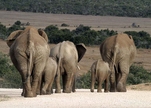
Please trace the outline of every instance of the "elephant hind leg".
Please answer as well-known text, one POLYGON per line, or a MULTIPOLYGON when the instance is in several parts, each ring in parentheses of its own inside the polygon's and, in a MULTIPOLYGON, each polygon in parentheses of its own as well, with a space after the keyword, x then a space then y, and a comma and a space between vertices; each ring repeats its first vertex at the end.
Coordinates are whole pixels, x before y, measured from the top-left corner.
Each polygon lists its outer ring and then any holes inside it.
POLYGON ((98 84, 97 92, 102 92, 102 80, 100 80, 99 79, 98 84))
POLYGON ((107 78, 104 82, 104 92, 108 92, 109 90, 109 79, 107 78))
POLYGON ((119 70, 120 75, 119 76, 119 81, 117 83, 117 91, 120 92, 126 92, 126 81, 128 76, 129 70, 129 66, 126 64, 122 62, 122 63, 119 64, 120 69, 119 70))
POLYGON ((65 90, 62 92, 67 93, 71 93, 72 89, 72 80, 74 75, 72 74, 74 73, 68 73, 66 77, 67 77, 65 85, 65 90))

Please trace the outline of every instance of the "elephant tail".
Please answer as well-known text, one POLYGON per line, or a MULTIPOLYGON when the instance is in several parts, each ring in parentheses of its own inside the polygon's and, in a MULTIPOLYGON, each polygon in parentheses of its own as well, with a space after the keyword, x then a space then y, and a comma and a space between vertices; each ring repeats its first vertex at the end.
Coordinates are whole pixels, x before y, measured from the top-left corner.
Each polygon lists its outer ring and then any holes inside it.
POLYGON ((97 60, 95 70, 96 75, 97 75, 97 71, 99 63, 99 60, 97 60))
POLYGON ((112 51, 113 55, 111 65, 111 69, 109 70, 113 71, 115 65, 116 68, 115 63, 117 52, 117 46, 116 42, 117 44, 117 39, 118 35, 116 35, 114 40, 114 44, 113 47, 114 45, 113 52, 112 51))
POLYGON ((27 59, 27 74, 26 78, 27 76, 25 83, 27 80, 29 76, 30 78, 31 74, 32 63, 32 59, 33 53, 32 55, 33 51, 33 45, 31 41, 30 42, 31 38, 29 33, 28 32, 27 41, 27 47, 26 51, 27 59))
POLYGON ((61 44, 60 42, 59 52, 57 56, 58 56, 58 63, 57 72, 58 74, 61 73, 61 63, 63 51, 62 46, 63 48, 64 40, 61 44))

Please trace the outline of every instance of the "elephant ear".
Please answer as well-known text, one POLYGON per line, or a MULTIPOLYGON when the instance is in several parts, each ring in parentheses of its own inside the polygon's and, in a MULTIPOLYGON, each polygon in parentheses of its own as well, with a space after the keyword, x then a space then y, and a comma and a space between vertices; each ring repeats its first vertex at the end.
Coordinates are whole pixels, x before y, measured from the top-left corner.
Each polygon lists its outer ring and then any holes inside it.
POLYGON ((78 44, 77 43, 76 47, 78 54, 78 62, 81 60, 84 55, 86 51, 86 48, 84 44, 82 43, 78 44))
POLYGON ((48 37, 44 30, 40 29, 38 29, 38 32, 40 36, 42 36, 48 43, 48 37))
POLYGON ((10 48, 11 46, 14 42, 17 37, 19 37, 23 30, 17 30, 13 32, 8 36, 8 39, 7 37, 6 41, 7 44, 10 48))

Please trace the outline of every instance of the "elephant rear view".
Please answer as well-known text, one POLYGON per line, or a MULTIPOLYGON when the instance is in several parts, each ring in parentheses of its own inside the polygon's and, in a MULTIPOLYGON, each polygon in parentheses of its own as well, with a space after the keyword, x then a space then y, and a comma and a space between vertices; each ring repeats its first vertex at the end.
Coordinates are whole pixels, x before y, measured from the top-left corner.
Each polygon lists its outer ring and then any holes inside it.
POLYGON ((43 71, 47 61, 49 57, 50 49, 48 45, 48 39, 46 33, 42 30, 38 30, 33 27, 28 27, 24 30, 19 30, 12 32, 9 36, 6 41, 8 46, 10 47, 10 56, 13 63, 19 72, 21 76, 23 85, 23 90, 24 90, 22 95, 25 97, 35 97, 38 84, 39 77, 43 71))
POLYGON ((108 92, 109 91, 108 86, 109 88, 109 79, 110 71, 108 63, 103 61, 102 59, 99 59, 93 63, 91 67, 91 92, 94 92, 94 87, 96 80, 98 83, 97 92, 102 92, 102 87, 103 81, 105 85, 104 88, 104 92, 108 92))
POLYGON ((58 44, 54 47, 52 48, 50 52, 50 56, 55 58, 58 64, 57 74, 56 81, 56 91, 54 92, 59 93, 61 92, 60 79, 60 75, 62 75, 63 87, 63 92, 68 93, 70 93, 72 89, 73 92, 74 90, 72 88, 74 84, 75 76, 77 71, 78 63, 82 58, 86 51, 86 48, 84 44, 73 45, 75 44, 69 41, 64 41, 58 44))
POLYGON ((126 81, 129 73, 129 69, 131 65, 132 64, 136 54, 136 49, 132 36, 130 36, 126 34, 121 33, 114 36, 112 36, 106 39, 100 46, 100 52, 101 56, 104 61, 109 63, 109 66, 111 70, 110 83, 110 91, 113 92, 117 91, 120 92, 126 92, 126 81))

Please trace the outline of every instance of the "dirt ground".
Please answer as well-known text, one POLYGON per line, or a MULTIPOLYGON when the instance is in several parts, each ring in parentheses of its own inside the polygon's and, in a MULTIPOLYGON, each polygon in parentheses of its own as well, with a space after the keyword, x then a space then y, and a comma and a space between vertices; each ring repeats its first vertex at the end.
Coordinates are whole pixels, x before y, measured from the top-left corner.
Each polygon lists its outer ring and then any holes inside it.
POLYGON ((96 92, 92 93, 87 89, 78 89, 77 92, 68 94, 65 93, 48 95, 39 95, 35 98, 25 98, 20 96, 21 92, 21 89, 0 89, 0 94, 4 94, 0 97, 0 108, 44 108, 88 108, 132 108, 150 108, 151 106, 151 92, 149 91, 139 91, 129 90, 125 93, 102 93, 97 93, 95 89, 95 91, 96 92))

